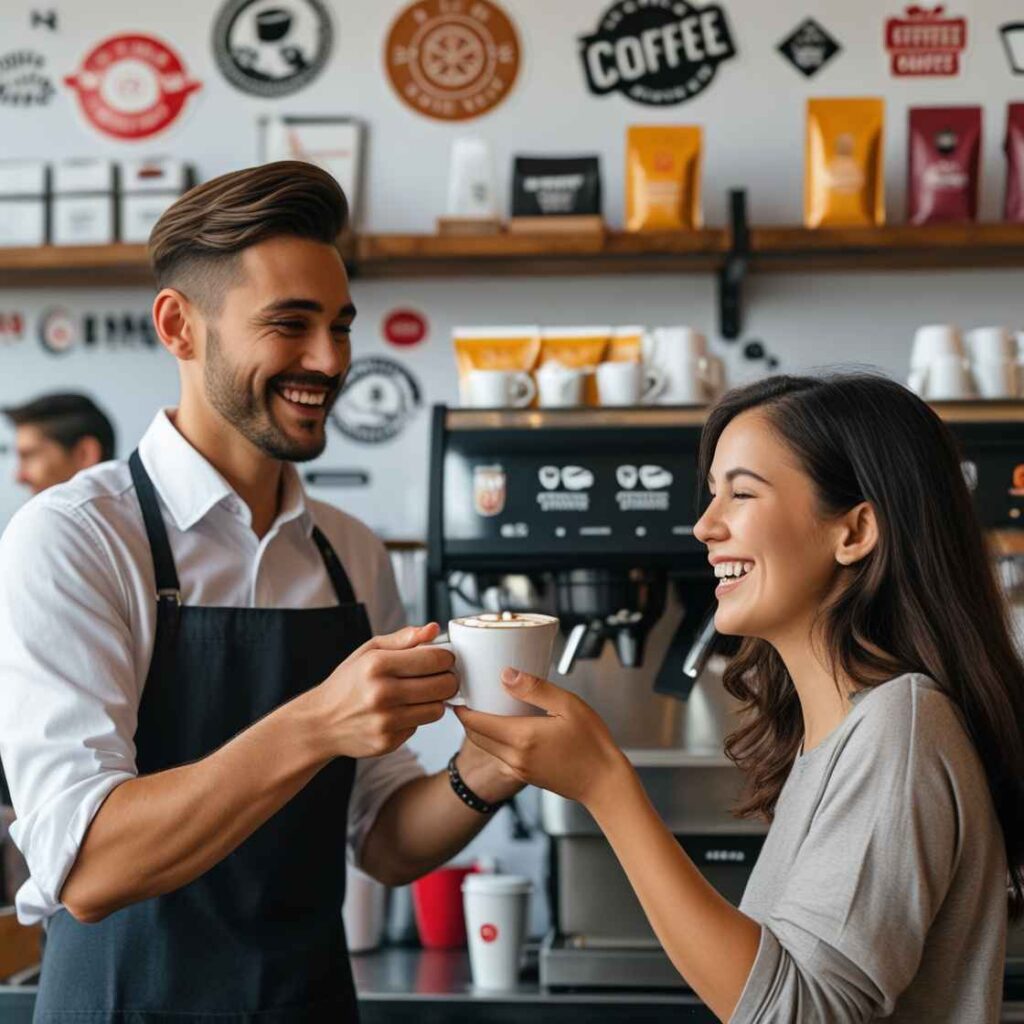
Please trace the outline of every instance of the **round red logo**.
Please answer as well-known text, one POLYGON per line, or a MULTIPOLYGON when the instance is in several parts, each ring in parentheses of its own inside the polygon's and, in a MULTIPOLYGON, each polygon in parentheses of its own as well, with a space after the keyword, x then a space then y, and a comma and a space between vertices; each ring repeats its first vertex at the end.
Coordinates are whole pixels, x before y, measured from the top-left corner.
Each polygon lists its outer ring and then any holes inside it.
POLYGON ((64 79, 65 84, 75 90, 83 114, 94 127, 108 135, 121 140, 144 139, 161 132, 179 117, 190 94, 202 87, 200 83, 190 79, 182 61, 176 52, 155 37, 144 35, 120 35, 107 38, 88 53, 78 71, 64 79))
POLYGON ((483 924, 480 929, 480 935, 483 941, 487 943, 492 943, 497 940, 499 933, 497 926, 490 924, 483 924))
POLYGON ((520 66, 520 50, 517 32, 509 16, 492 0, 418 0, 402 10, 391 26, 386 44, 385 63, 391 83, 402 100, 419 113, 444 121, 460 121, 486 114, 505 98, 515 82, 520 66))
POLYGON ((382 329, 383 336, 390 344, 400 347, 409 347, 418 344, 424 340, 427 335, 428 327, 425 316, 417 311, 410 309, 396 309, 385 317, 382 329))

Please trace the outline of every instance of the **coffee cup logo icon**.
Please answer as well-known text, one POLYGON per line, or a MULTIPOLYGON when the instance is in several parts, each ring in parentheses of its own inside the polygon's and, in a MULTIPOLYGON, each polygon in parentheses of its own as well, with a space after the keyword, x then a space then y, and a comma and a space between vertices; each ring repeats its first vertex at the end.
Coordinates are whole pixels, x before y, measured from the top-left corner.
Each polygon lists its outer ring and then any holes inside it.
POLYGON ((506 475, 502 466, 475 466, 473 481, 474 508, 478 515, 486 517, 498 516, 504 509, 506 500, 506 475))
POLYGON ((495 925, 487 923, 481 926, 480 931, 480 937, 484 942, 489 944, 495 942, 499 935, 499 929, 495 925))

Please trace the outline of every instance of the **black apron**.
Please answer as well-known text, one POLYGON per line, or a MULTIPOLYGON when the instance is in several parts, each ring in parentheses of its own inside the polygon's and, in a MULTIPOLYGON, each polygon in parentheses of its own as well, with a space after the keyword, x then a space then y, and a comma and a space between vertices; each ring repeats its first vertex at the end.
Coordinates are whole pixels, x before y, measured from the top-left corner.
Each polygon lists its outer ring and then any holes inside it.
MULTIPOLYGON (((340 757, 323 768, 293 799, 221 862, 182 889, 123 908, 96 924, 80 924, 64 909, 50 919, 35 1021, 92 1024, 194 1024, 198 1022, 284 1024, 357 1022, 358 1015, 341 914, 344 896, 347 810, 355 773, 355 760, 340 757)), ((323 681, 339 663, 372 635, 364 607, 356 602, 348 576, 325 537, 315 528, 314 536, 340 604, 312 611, 181 606, 176 570, 154 488, 136 451, 129 460, 155 564, 158 614, 154 652, 140 705, 136 739, 138 773, 151 774, 204 757, 283 703, 323 681)))

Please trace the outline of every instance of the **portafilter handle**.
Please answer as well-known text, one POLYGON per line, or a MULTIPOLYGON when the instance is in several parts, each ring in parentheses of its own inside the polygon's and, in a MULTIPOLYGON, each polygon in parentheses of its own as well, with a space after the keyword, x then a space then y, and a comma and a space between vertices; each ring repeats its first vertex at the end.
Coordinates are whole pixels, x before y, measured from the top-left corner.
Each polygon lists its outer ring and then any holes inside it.
POLYGON ((570 632, 560 659, 557 666, 557 670, 562 677, 568 675, 572 670, 579 650, 590 627, 589 623, 577 623, 570 632))
POLYGON ((716 604, 707 614, 684 661, 683 668, 684 675, 695 680, 703 670, 713 650, 714 641, 717 636, 715 626, 715 613, 718 609, 716 604))

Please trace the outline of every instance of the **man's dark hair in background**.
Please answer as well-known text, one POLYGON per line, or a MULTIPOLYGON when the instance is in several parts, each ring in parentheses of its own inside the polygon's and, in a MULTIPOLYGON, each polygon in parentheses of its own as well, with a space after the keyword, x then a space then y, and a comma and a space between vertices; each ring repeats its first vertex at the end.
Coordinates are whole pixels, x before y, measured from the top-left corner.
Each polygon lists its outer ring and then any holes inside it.
POLYGON ((17 482, 27 486, 36 493, 69 479, 81 470, 115 457, 115 431, 108 416, 87 396, 74 393, 59 393, 41 396, 25 404, 0 410, 16 429, 16 450, 18 458, 17 482))

